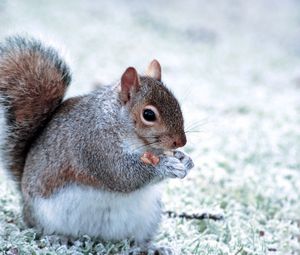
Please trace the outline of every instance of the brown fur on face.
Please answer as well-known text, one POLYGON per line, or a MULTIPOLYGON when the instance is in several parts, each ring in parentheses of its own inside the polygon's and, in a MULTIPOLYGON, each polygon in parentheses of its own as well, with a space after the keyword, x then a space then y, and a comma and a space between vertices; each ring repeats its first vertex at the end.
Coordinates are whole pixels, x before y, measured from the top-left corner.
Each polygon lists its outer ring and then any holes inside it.
POLYGON ((184 122, 179 103, 171 92, 165 87, 163 83, 149 77, 143 76, 140 77, 141 85, 139 91, 133 96, 129 105, 132 113, 132 117, 135 122, 136 132, 137 134, 153 147, 164 149, 172 149, 183 146, 186 142, 186 139, 184 131, 184 122), (157 120, 153 126, 144 125, 140 117, 143 110, 146 105, 152 105, 156 107, 159 113, 157 120))

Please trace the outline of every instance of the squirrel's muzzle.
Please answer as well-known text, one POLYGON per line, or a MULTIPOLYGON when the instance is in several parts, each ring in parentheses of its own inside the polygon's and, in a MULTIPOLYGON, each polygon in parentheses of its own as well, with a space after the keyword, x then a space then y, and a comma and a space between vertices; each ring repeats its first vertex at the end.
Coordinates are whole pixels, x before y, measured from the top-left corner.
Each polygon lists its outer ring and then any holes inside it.
POLYGON ((183 147, 186 143, 187 142, 186 135, 184 134, 181 135, 176 137, 175 138, 173 142, 173 148, 175 149, 179 147, 183 147))

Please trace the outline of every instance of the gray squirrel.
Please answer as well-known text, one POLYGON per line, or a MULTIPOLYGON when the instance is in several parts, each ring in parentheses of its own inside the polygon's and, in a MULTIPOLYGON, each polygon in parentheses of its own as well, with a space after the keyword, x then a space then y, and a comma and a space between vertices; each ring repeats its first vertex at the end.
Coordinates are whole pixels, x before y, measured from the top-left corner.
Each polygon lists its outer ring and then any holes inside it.
POLYGON ((86 95, 63 100, 66 91, 71 81, 70 69, 54 49, 33 38, 14 36, 6 39, 0 46, 0 102, 3 106, 6 131, 2 148, 5 167, 17 184, 22 195, 24 220, 29 227, 35 227, 47 234, 55 233, 74 237, 84 234, 114 241, 132 237, 140 247, 149 247, 161 220, 161 182, 167 178, 184 178, 193 166, 193 160, 184 153, 175 149, 186 145, 186 138, 184 130, 184 121, 179 103, 174 96, 161 81, 161 68, 158 60, 152 60, 145 75, 141 77, 133 67, 127 68, 116 85, 104 86, 86 95))

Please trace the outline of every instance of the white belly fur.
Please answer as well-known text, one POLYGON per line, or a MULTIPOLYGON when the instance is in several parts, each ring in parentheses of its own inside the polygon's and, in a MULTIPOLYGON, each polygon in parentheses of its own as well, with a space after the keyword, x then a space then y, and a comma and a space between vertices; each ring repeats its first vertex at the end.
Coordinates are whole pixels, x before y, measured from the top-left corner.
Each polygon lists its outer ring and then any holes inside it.
POLYGON ((161 214, 160 201, 160 189, 159 185, 148 186, 128 194, 114 193, 100 190, 85 186, 72 185, 63 189, 56 194, 49 198, 36 198, 33 202, 33 209, 37 222, 43 229, 46 234, 58 233, 66 235, 77 236, 82 234, 86 234, 106 240, 120 240, 126 238, 135 238, 136 241, 142 242, 146 239, 151 238, 157 229, 160 219, 161 214))

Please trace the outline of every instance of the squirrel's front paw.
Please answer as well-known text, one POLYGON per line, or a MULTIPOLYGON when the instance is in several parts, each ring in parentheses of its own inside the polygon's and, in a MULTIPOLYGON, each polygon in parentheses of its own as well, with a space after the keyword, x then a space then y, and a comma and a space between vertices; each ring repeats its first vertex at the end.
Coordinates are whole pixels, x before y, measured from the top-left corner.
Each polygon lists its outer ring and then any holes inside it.
POLYGON ((188 171, 184 164, 177 158, 175 157, 165 157, 159 162, 162 164, 163 168, 163 173, 165 177, 174 178, 178 178, 182 179, 183 178, 187 175, 188 171))
POLYGON ((184 165, 188 172, 190 170, 194 167, 194 164, 192 160, 188 155, 181 151, 175 151, 174 153, 174 157, 180 160, 180 162, 184 165))

